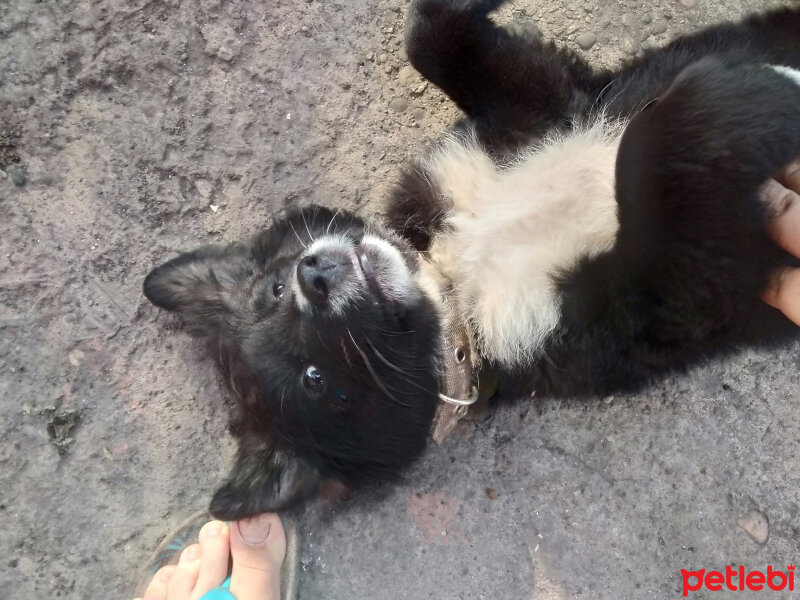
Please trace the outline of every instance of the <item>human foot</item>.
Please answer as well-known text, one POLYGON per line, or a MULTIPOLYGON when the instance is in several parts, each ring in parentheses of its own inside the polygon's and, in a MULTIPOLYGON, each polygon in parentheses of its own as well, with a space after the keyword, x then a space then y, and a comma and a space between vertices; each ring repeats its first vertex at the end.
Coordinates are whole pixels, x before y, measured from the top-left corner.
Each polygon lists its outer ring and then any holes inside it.
POLYGON ((201 600, 204 595, 218 587, 225 581, 230 557, 233 565, 230 582, 230 591, 237 600, 280 600, 280 572, 286 549, 286 536, 280 518, 274 514, 264 514, 252 518, 232 523, 230 527, 221 521, 212 521, 204 525, 199 534, 199 542, 184 549, 177 565, 166 566, 158 570, 150 582, 141 600, 201 600))

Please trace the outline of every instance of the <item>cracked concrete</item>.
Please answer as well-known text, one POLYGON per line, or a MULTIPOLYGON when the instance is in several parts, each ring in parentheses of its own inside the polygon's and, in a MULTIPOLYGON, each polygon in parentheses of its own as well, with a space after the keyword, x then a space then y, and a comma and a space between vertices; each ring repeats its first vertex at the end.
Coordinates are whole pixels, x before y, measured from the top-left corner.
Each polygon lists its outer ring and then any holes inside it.
MULTIPOLYGON (((182 0, 8 0, 0 5, 0 204, 4 215, 0 246, 0 514, 7 526, 0 540, 0 576, 8 598, 130 598, 138 566, 167 531, 207 500, 231 461, 234 445, 227 432, 227 394, 200 350, 175 320, 149 306, 140 295, 141 280, 154 263, 202 243, 235 240, 262 227, 273 212, 293 203, 334 203, 367 213, 378 212, 403 159, 457 116, 440 93, 407 69, 402 43, 405 0, 256 1, 182 0)), ((300 599, 452 599, 679 598, 680 569, 781 566, 800 560, 799 345, 775 353, 750 351, 664 380, 641 394, 570 403, 536 398, 504 403, 429 451, 403 478, 333 507, 309 509, 304 516, 300 599)), ((580 3, 516 0, 499 13, 584 52, 596 65, 611 65, 686 31, 780 2, 699 0, 588 0, 580 3)), ((718 591, 713 598, 746 596, 718 591)))

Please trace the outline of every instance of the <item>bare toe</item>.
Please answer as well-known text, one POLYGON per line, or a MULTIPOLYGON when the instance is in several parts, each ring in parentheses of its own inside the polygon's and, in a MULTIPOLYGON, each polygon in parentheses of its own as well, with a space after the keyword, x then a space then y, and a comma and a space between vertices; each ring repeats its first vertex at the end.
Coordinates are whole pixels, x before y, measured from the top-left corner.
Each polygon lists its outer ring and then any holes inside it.
POLYGON ((230 555, 229 528, 223 521, 211 521, 203 526, 199 534, 199 542, 201 549, 200 568, 198 577, 193 591, 189 600, 196 600, 209 591, 221 585, 227 577, 228 567, 230 555))
POLYGON ((168 585, 176 567, 173 564, 159 569, 155 574, 148 585, 142 600, 165 600, 167 597, 168 585))
POLYGON ((239 600, 280 600, 280 572, 286 549, 286 538, 281 519, 275 514, 269 513, 236 522, 230 529, 230 539, 233 568, 231 578, 230 591, 239 600))
POLYGON ((200 569, 201 548, 199 544, 194 544, 185 548, 181 554, 179 561, 170 579, 168 586, 167 600, 188 600, 197 582, 200 569))

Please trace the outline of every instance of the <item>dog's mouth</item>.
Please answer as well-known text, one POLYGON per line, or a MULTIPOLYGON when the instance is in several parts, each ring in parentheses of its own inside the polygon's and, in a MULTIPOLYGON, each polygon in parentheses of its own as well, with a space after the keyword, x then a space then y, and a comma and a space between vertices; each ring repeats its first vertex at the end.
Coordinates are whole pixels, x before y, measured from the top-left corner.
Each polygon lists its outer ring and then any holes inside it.
POLYGON ((411 297, 413 287, 411 270, 401 251, 390 242, 377 236, 366 235, 353 247, 354 265, 358 275, 362 280, 373 297, 378 301, 396 304, 403 304, 411 297))
POLYGON ((354 252, 357 264, 366 282, 368 288, 377 298, 386 299, 383 293, 371 261, 364 246, 360 243, 355 246, 354 252))
POLYGON ((368 234, 358 239, 332 235, 319 238, 305 251, 296 264, 292 280, 299 307, 305 309, 312 306, 316 311, 329 309, 340 313, 356 303, 361 298, 370 297, 374 302, 399 307, 412 299, 415 294, 412 269, 402 251, 391 242, 378 236, 368 234))

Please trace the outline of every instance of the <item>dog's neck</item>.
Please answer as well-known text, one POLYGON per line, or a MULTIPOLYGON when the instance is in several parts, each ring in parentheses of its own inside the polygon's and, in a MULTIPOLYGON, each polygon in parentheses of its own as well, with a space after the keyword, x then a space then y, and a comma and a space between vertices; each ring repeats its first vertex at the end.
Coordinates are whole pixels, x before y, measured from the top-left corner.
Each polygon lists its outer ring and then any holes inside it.
POLYGON ((462 307, 458 294, 451 281, 420 254, 418 278, 421 286, 437 308, 441 329, 440 354, 440 401, 431 431, 431 437, 439 444, 478 400, 490 398, 496 392, 496 381, 493 375, 488 378, 477 347, 473 330, 462 307))

